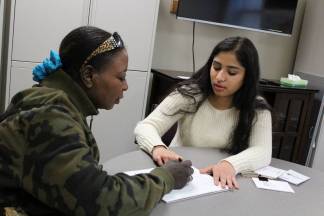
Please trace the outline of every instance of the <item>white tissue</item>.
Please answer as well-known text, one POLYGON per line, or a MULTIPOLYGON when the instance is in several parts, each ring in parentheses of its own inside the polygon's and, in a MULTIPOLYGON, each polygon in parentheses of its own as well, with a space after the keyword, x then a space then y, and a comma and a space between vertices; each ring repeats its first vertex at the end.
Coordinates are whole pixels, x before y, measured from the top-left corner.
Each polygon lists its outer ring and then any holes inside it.
POLYGON ((288 79, 291 80, 296 81, 297 80, 301 80, 301 79, 298 75, 288 74, 288 79))

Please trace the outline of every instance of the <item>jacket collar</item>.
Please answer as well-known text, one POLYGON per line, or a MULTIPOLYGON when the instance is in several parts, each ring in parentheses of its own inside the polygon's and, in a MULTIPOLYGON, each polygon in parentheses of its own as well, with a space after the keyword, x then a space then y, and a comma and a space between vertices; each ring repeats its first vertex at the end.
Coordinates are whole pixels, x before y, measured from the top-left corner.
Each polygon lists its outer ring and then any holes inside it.
POLYGON ((97 115, 98 111, 85 92, 76 82, 71 79, 71 77, 62 70, 58 70, 47 77, 41 82, 41 85, 51 88, 59 89, 62 90, 68 95, 72 102, 82 114, 86 117, 92 115, 97 115))

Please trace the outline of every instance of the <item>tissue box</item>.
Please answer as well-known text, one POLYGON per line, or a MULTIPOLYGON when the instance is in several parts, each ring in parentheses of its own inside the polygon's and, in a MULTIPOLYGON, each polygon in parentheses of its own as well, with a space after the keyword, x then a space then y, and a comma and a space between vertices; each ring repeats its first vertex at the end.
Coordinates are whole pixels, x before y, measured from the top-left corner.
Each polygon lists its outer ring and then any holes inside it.
POLYGON ((284 86, 291 87, 306 87, 308 83, 308 80, 298 79, 300 80, 293 80, 286 78, 281 78, 280 80, 280 84, 284 86))

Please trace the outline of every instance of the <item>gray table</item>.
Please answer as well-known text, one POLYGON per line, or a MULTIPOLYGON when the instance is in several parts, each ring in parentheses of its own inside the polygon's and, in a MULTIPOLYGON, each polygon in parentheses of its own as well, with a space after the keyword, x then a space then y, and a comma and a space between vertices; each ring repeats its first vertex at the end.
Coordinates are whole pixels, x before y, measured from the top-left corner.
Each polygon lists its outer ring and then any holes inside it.
MULTIPOLYGON (((291 216, 324 215, 324 173, 317 170, 305 167, 300 165, 277 159, 272 159, 271 165, 275 167, 287 170, 292 169, 312 178, 298 186, 292 186, 295 192, 295 194, 257 189, 251 179, 238 176, 237 179, 240 186, 239 190, 232 192, 223 192, 181 201, 169 204, 161 202, 156 206, 151 215, 161 216, 166 215, 170 216, 183 215, 189 216, 193 215, 197 216, 220 215, 224 216, 228 215, 235 216, 241 215, 246 216, 275 216, 280 215, 291 216)), ((104 165, 105 170, 110 174, 114 174, 121 171, 134 170, 154 167, 154 164, 149 156, 141 151, 136 151, 124 154, 107 161, 104 165)), ((200 168, 217 162, 227 155, 215 149, 203 148, 177 147, 173 149, 186 159, 191 159, 195 167, 200 168)))

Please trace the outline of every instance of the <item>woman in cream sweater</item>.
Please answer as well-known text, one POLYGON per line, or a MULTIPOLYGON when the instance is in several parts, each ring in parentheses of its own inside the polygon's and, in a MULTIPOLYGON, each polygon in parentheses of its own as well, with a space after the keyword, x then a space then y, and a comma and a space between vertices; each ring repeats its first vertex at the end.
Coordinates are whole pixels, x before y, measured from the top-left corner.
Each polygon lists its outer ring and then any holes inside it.
POLYGON ((225 150, 232 155, 202 169, 201 173, 209 173, 213 174, 216 185, 226 186, 233 188, 239 188, 235 175, 243 171, 257 169, 269 164, 271 160, 272 144, 271 114, 265 100, 258 95, 258 84, 260 73, 257 49, 249 39, 238 37, 231 37, 225 39, 215 46, 206 64, 188 80, 180 83, 172 93, 145 119, 139 123, 135 129, 136 139, 142 149, 150 153, 155 161, 160 165, 169 160, 183 159, 180 155, 170 149, 162 142, 161 137, 174 123, 178 123, 177 133, 172 141, 171 146, 213 147, 225 150))

